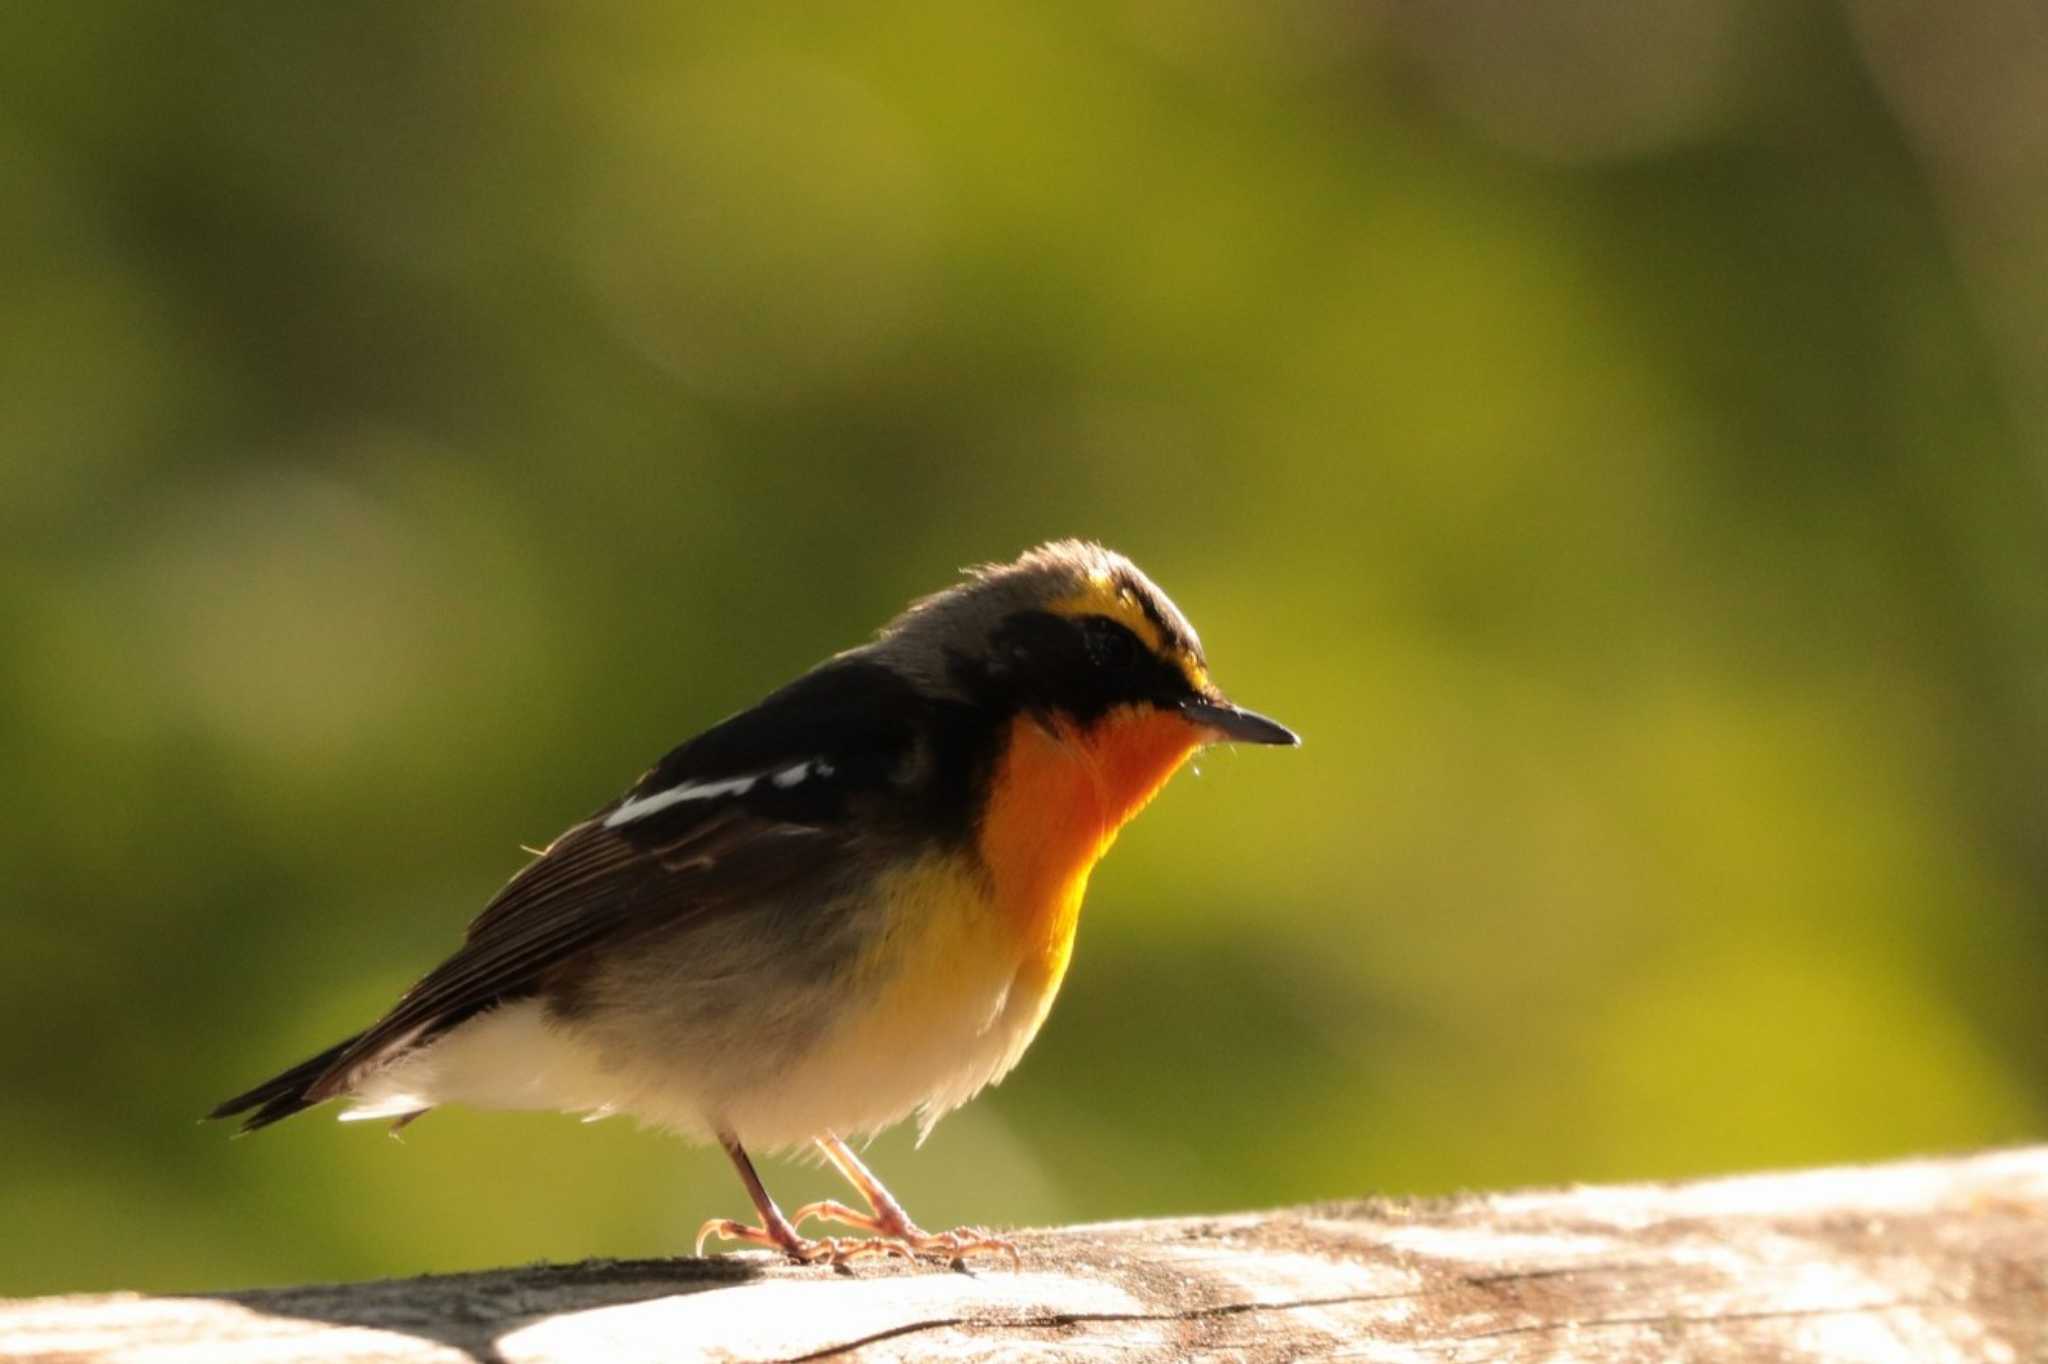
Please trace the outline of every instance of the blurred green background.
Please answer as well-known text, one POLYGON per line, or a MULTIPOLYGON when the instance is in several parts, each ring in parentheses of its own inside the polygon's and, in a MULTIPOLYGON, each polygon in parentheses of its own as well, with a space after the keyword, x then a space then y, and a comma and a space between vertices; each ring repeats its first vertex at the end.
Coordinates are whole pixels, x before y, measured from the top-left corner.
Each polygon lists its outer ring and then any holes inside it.
MULTIPOLYGON (((979 561, 1058 535, 1097 536, 1137 557, 1202 627, 1220 681, 1307 736, 1300 752, 1216 752, 1174 784, 1098 872, 1065 996, 1023 1068, 915 1151, 899 1131, 871 1155, 922 1221, 1026 1224, 1532 1182, 1667 1176, 2028 1140, 2046 1120, 2048 917, 2048 20, 2024 4, 1234 2, 710 8, 555 4, 134 4, 0 7, 0 760, 4 760, 0 1291, 217 1287, 687 1248, 699 1220, 745 1209, 724 1159, 619 1121, 439 1112, 397 1141, 317 1115, 244 1142, 193 1120, 211 1104, 361 1025, 439 956, 502 878, 660 753, 979 561)), ((768 1166, 784 1205, 833 1190, 816 1169, 768 1166)))

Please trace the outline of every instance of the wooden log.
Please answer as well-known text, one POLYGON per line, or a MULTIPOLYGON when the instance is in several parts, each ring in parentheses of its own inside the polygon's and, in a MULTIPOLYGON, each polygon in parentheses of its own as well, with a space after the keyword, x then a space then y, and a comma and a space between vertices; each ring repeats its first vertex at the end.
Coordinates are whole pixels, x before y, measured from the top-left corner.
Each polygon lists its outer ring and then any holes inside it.
POLYGON ((1671 1184, 1580 1188, 1417 1201, 1376 1199, 1264 1213, 1094 1225, 1017 1234, 1022 1270, 997 1257, 961 1270, 865 1262, 850 1272, 788 1266, 768 1255, 538 1266, 377 1282, 168 1297, 116 1294, 0 1302, 0 1360, 127 1361, 137 1364, 521 1363, 527 1361, 1017 1359, 1021 1360, 1340 1357, 1366 1361, 1852 1361, 1856 1364, 2025 1364, 2048 1360, 2048 1147, 1962 1157, 1671 1184))

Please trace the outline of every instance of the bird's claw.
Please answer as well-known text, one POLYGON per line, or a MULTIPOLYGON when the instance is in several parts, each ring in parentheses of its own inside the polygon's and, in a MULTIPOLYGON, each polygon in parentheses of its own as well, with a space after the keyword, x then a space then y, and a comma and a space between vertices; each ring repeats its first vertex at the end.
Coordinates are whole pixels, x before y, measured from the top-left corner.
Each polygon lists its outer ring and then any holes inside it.
POLYGON ((825 1264, 837 1268, 863 1256, 878 1255, 909 1259, 915 1258, 910 1248, 896 1240, 878 1237, 857 1240, 834 1237, 808 1239, 795 1235, 793 1225, 785 1236, 773 1230, 723 1218, 712 1218, 702 1225, 696 1239, 694 1253, 701 1257, 707 1242, 713 1237, 761 1246, 780 1251, 796 1264, 825 1264))
POLYGON ((985 1228, 962 1226, 947 1232, 925 1236, 917 1248, 926 1253, 941 1255, 956 1265, 962 1265, 966 1256, 971 1254, 994 1253, 1006 1254, 1010 1258, 1013 1271, 1022 1272, 1021 1254, 1013 1241, 990 1234, 985 1228))
POLYGON ((853 1226, 897 1248, 904 1256, 925 1255, 959 1264, 970 1254, 1001 1253, 1009 1255, 1014 1269, 1021 1270, 1021 1257, 1013 1242, 990 1234, 985 1228, 963 1226, 944 1233, 927 1233, 912 1222, 861 1213, 836 1200, 823 1200, 800 1207, 790 1220, 793 1228, 814 1217, 853 1226))

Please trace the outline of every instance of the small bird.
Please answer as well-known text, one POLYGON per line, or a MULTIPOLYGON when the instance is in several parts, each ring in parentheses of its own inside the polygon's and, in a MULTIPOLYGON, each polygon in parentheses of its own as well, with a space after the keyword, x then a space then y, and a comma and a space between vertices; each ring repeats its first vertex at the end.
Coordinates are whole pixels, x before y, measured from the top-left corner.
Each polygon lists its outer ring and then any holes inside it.
POLYGON ((1178 609, 1129 559, 1093 543, 1045 544, 912 604, 867 643, 840 653, 670 752, 624 794, 563 833, 511 878, 468 927, 464 944, 367 1029, 213 1109, 253 1131, 332 1098, 352 1100, 343 1120, 392 1118, 399 1127, 442 1104, 632 1116, 724 1147, 745 1186, 759 1224, 713 1218, 698 1235, 769 1246, 797 1262, 841 1264, 860 1255, 962 1255, 1015 1249, 978 1229, 924 1232, 843 1141, 918 1115, 924 1131, 1016 1065, 1045 1018, 1064 974, 1089 873, 1125 824, 1200 746, 1220 742, 1296 745, 1288 728, 1230 703, 1210 680, 1199 638, 1178 609), (814 1145, 868 1202, 866 1214, 833 1200, 785 1216, 766 1191, 747 1151, 814 1145), (811 1217, 854 1227, 863 1239, 805 1238, 797 1229, 811 1217))

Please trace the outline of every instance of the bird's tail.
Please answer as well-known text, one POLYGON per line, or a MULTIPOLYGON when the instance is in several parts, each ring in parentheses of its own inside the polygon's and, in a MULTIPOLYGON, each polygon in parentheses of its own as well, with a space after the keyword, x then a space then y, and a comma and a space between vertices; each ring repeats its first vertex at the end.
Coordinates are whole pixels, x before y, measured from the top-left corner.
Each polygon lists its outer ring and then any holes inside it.
POLYGON ((240 1130, 246 1132, 254 1131, 293 1115, 322 1100, 308 1097, 308 1093, 332 1068, 334 1064, 363 1034, 357 1034, 247 1091, 221 1103, 206 1116, 210 1119, 221 1119, 246 1114, 240 1130))

